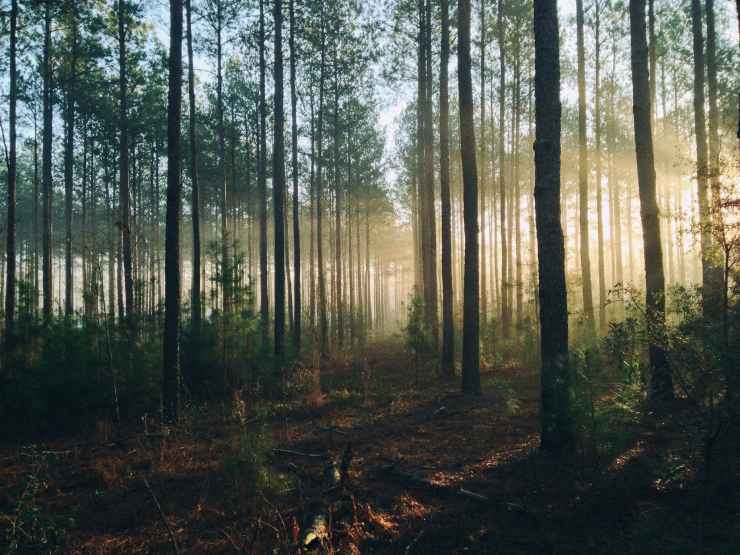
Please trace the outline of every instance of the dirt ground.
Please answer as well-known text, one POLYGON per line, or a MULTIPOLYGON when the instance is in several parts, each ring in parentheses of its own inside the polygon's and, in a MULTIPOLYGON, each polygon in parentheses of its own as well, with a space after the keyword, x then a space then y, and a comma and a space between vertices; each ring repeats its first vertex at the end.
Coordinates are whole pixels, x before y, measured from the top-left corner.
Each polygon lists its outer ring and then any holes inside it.
POLYGON ((103 429, 94 437, 59 440, 31 446, 0 448, 0 543, 6 552, 53 553, 299 553, 318 514, 328 518, 308 550, 327 553, 740 553, 740 514, 737 459, 727 455, 711 484, 702 482, 694 450, 681 432, 658 418, 648 418, 629 433, 627 447, 612 457, 582 446, 567 460, 553 460, 538 452, 538 375, 515 365, 484 374, 484 396, 472 399, 459 395, 456 383, 442 384, 430 377, 417 384, 393 385, 380 392, 368 387, 362 392, 341 388, 341 371, 332 384, 333 392, 316 400, 279 405, 263 420, 247 408, 238 423, 229 404, 189 411, 184 423, 167 434, 147 423, 117 434, 103 429), (326 477, 327 465, 349 461, 348 470, 334 486, 326 477), (255 426, 266 426, 263 440, 244 444, 255 426), (259 462, 250 462, 250 448, 261 454, 259 462))

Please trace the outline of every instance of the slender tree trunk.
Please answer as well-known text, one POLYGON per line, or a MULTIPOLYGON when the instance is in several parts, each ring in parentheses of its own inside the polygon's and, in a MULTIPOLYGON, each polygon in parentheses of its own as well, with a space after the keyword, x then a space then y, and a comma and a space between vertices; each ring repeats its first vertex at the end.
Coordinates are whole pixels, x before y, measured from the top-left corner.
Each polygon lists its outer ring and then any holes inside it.
POLYGON ((127 68, 125 8, 125 0, 118 0, 118 36, 119 58, 119 101, 120 105, 119 122, 120 130, 119 161, 120 169, 119 192, 120 198, 123 260, 125 300, 125 315, 130 327, 133 327, 135 318, 133 280, 132 253, 129 176, 129 144, 128 121, 127 68))
POLYGON ((502 336, 507 339, 510 335, 511 319, 511 308, 509 302, 509 290, 508 275, 509 245, 507 234, 506 202, 507 196, 505 182, 505 109, 506 57, 505 53, 504 12, 504 0, 499 0, 498 5, 497 22, 500 62, 499 113, 499 134, 498 147, 499 169, 499 191, 500 215, 499 220, 501 243, 501 277, 502 281, 501 294, 501 320, 502 336))
POLYGON ((276 363, 279 365, 284 353, 285 315, 285 207, 285 183, 284 140, 283 69, 282 40, 282 27, 283 23, 282 0, 274 0, 274 82, 275 86, 274 103, 273 171, 273 196, 275 271, 274 293, 275 298, 274 339, 274 351, 276 358, 276 363))
MULTIPOLYGON (((658 210, 656 198, 655 175, 651 118, 650 91, 648 75, 648 52, 645 29, 645 0, 630 0, 631 61, 633 88, 633 108, 638 180, 643 233, 648 325, 661 329, 665 318, 665 290, 658 210)), ((653 400, 673 398, 672 379, 665 352, 661 346, 651 339, 649 349, 652 372, 650 387, 650 395, 653 400)))
POLYGON ((587 333, 593 333, 594 316, 590 261, 588 203, 588 180, 589 166, 587 150, 586 123, 587 116, 586 109, 585 64, 584 35, 584 21, 583 0, 576 0, 577 12, 578 104, 579 169, 579 193, 580 253, 582 280, 583 306, 587 333))
POLYGON ((440 4, 442 29, 441 36, 439 112, 441 209, 442 261, 443 319, 442 354, 442 374, 451 378, 454 374, 454 326, 453 303, 452 266, 451 218, 449 136, 448 64, 450 49, 449 24, 449 11, 448 0, 441 0, 440 4))
POLYGON ((170 35, 167 154, 168 158, 166 229, 165 236, 165 315, 163 357, 163 377, 162 388, 164 416, 165 420, 174 421, 178 413, 179 379, 179 344, 181 285, 180 262, 180 217, 182 197, 181 170, 181 115, 182 93, 182 56, 183 10, 182 0, 170 0, 170 35))
POLYGON ((464 197, 465 243, 465 258, 463 324, 462 389, 463 393, 479 395, 481 391, 479 368, 479 302, 478 203, 478 183, 474 126, 474 114, 471 69, 470 40, 471 12, 471 0, 460 0, 458 4, 458 89, 460 101, 460 143, 462 162, 464 197))
POLYGON ((318 287, 319 335, 320 354, 324 357, 328 352, 328 323, 327 318, 325 269, 323 255, 323 210, 322 206, 323 194, 323 125, 326 58, 326 36, 324 6, 322 2, 321 9, 321 24, 319 95, 317 142, 317 176, 316 191, 317 239, 318 287))
POLYGON ((259 194, 260 198, 259 233, 260 287, 260 314, 263 349, 267 348, 269 341, 269 309, 267 243, 267 197, 266 174, 267 169, 266 140, 266 83, 265 41, 264 6, 264 0, 260 0, 259 5, 260 12, 259 31, 259 132, 260 136, 259 169, 259 194))
POLYGON ((71 19, 69 75, 65 92, 65 106, 64 113, 65 123, 64 170, 65 207, 64 211, 65 221, 65 316, 70 317, 74 311, 74 279, 72 246, 73 190, 75 113, 76 75, 78 36, 78 25, 75 8, 69 9, 71 19))
POLYGON ((594 5, 595 11, 595 30, 595 68, 594 109, 596 176, 597 230, 598 252, 599 305, 599 331, 603 334, 606 330, 606 294, 604 248, 603 198, 601 143, 602 132, 601 97, 600 85, 601 73, 600 13, 601 7, 600 0, 596 0, 594 5))
POLYGON ((704 42, 702 27, 702 13, 700 0, 691 0, 694 66, 694 115, 697 161, 697 176, 701 256, 702 292, 705 316, 710 318, 718 315, 719 297, 713 279, 715 272, 714 264, 712 258, 712 242, 709 228, 710 224, 710 213, 708 193, 708 179, 709 169, 707 151, 706 121, 704 109, 705 103, 705 65, 704 42))
POLYGON ((541 415, 541 447, 547 451, 565 451, 571 448, 574 440, 571 413, 570 376, 567 365, 568 349, 568 320, 565 275, 563 234, 560 219, 561 112, 560 93, 559 32, 556 0, 534 0, 535 80, 535 108, 536 134, 534 146, 535 158, 535 186, 536 220, 539 261, 539 282, 542 368, 541 373, 542 404, 541 415))
POLYGON ((198 170, 197 143, 197 137, 196 124, 197 120, 195 94, 195 85, 193 51, 192 14, 191 0, 185 0, 185 5, 187 20, 188 87, 189 107, 190 168, 192 193, 191 197, 192 237, 193 244, 192 255, 191 317, 192 323, 192 329, 195 345, 200 337, 201 317, 201 240, 200 217, 200 194, 198 170))
POLYGON ((480 202, 479 209, 480 214, 479 218, 481 229, 479 243, 480 249, 480 306, 483 330, 485 330, 488 320, 488 305, 487 290, 485 234, 486 226, 486 192, 488 180, 487 150, 486 121, 486 44, 487 34, 485 0, 480 0, 479 8, 480 12, 480 107, 480 133, 479 158, 480 162, 479 183, 480 202))
POLYGON ((14 333, 16 290, 16 185, 17 91, 17 32, 18 4, 17 0, 12 0, 10 16, 10 59, 9 132, 9 150, 7 164, 7 219, 6 246, 7 270, 5 297, 5 369, 7 370, 12 362, 11 356, 14 345, 14 333))
POLYGON ((47 325, 53 316, 52 263, 52 198, 53 194, 52 171, 52 144, 53 128, 52 83, 51 50, 51 0, 45 0, 45 11, 43 59, 43 135, 42 158, 42 179, 43 183, 42 204, 43 235, 42 240, 42 263, 43 313, 44 319, 47 325))
POLYGON ((289 0, 290 34, 289 42, 290 54, 291 117, 292 136, 291 141, 292 153, 291 160, 293 192, 293 204, 292 208, 293 216, 294 292, 294 311, 293 342, 296 353, 300 353, 301 347, 301 324, 302 310, 300 232, 300 222, 298 184, 298 136, 299 130, 297 124, 296 60, 297 54, 295 46, 295 25, 294 0, 289 0))

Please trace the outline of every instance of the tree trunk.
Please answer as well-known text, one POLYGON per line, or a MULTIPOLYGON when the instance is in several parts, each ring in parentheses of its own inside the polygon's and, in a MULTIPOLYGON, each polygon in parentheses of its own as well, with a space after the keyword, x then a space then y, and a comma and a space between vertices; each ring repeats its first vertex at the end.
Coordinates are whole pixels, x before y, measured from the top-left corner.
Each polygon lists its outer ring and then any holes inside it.
POLYGON ((275 302, 274 333, 274 351, 276 358, 276 364, 279 364, 284 354, 285 314, 285 220, 284 216, 285 202, 284 124, 283 85, 282 24, 283 20, 282 7, 282 0, 274 0, 274 23, 274 126, 273 149, 273 198, 275 266, 274 288, 275 302))
POLYGON ((594 317, 590 262, 588 203, 588 180, 589 166, 587 150, 586 123, 587 116, 586 109, 585 66, 583 0, 577 0, 577 58, 578 90, 578 129, 579 151, 579 191, 580 253, 582 280, 583 306, 587 335, 593 332, 594 317))
POLYGON ((193 49, 192 16, 191 0, 185 0, 185 5, 187 20, 188 87, 189 105, 189 125, 191 186, 192 190, 191 200, 192 234, 193 245, 192 254, 192 275, 191 308, 192 331, 196 345, 200 335, 201 313, 201 241, 200 218, 200 194, 198 170, 197 143, 196 123, 197 119, 196 112, 193 49))
POLYGON ((179 338, 181 293, 180 254, 180 219, 182 188, 181 181, 181 126, 183 9, 182 0, 170 0, 170 36, 167 150, 168 163, 167 182, 167 203, 165 245, 165 321, 164 328, 162 396, 165 421, 173 421, 177 418, 179 389, 179 338))
POLYGON ((125 316, 130 327, 133 327, 135 315, 134 302, 131 227, 129 178, 129 157, 127 77, 126 44, 126 33, 124 0, 118 0, 118 35, 119 57, 119 94, 120 110, 119 117, 120 133, 119 156, 120 174, 119 187, 121 219, 125 301, 125 316))
POLYGON ((502 337, 508 338, 510 334, 511 320, 511 308, 509 302, 508 263, 509 255, 509 246, 507 238, 506 200, 505 175, 504 161, 505 155, 505 86, 506 66, 504 22, 503 16, 504 8, 504 0, 499 0, 497 18, 497 24, 500 59, 499 115, 499 139, 498 143, 499 173, 499 203, 500 215, 499 220, 501 243, 501 324, 502 337))
POLYGON ((262 344, 263 349, 266 349, 269 342, 269 315, 267 241, 267 204, 266 173, 267 169, 266 140, 266 99, 265 84, 266 76, 265 47, 264 0, 260 0, 259 5, 260 14, 259 27, 259 121, 260 146, 259 159, 259 194, 260 198, 259 219, 259 247, 260 269, 260 313, 262 344))
POLYGON ((441 0, 440 4, 442 29, 441 34, 439 111, 441 211, 442 267, 443 319, 442 354, 442 374, 448 377, 454 376, 454 330, 452 268, 451 257, 452 252, 451 233, 451 213, 449 157, 449 109, 448 86, 448 64, 450 49, 449 24, 449 11, 448 0, 441 0))
POLYGON ((603 334, 606 330, 606 294, 604 248, 603 200, 602 195, 603 186, 602 181, 601 130, 601 93, 600 89, 601 67, 600 54, 601 50, 600 37, 600 13, 601 7, 600 0, 596 0, 595 5, 594 23, 595 41, 595 68, 594 109, 596 177, 597 229, 598 255, 599 303, 599 331, 603 334))
POLYGON ((43 134, 42 157, 42 179, 43 183, 42 202, 43 235, 42 240, 43 259, 42 264, 43 312, 44 320, 48 324, 52 317, 53 294, 52 285, 52 199, 53 193, 52 168, 53 109, 51 96, 52 80, 51 53, 51 0, 45 0, 43 63, 43 134))
POLYGON ((694 116, 697 159, 697 177, 701 255, 702 291, 704 314, 707 318, 718 317, 719 297, 713 278, 715 271, 712 255, 712 241, 710 233, 710 213, 708 193, 708 175, 709 171, 707 149, 706 123, 704 110, 705 102, 704 84, 705 80, 705 67, 704 44, 702 25, 702 13, 700 0, 691 0, 694 66, 694 116))
POLYGON ((293 218, 294 289, 293 342, 296 353, 300 353, 301 347, 301 322, 302 310, 300 232, 299 196, 298 191, 298 136, 299 130, 297 124, 296 58, 297 54, 295 46, 295 25, 294 0, 289 0, 290 34, 289 42, 290 54, 291 117, 292 136, 291 140, 292 152, 291 161, 293 188, 293 204, 292 208, 293 218))
POLYGON ((462 161, 464 201, 465 241, 465 258, 463 322, 462 388, 463 393, 479 395, 481 391, 479 367, 479 305, 478 200, 478 184, 474 125, 470 46, 471 0, 460 0, 458 6, 458 87, 460 102, 460 144, 462 161))
POLYGON ((18 8, 17 0, 12 0, 10 16, 10 59, 9 132, 9 151, 7 163, 7 221, 6 244, 7 271, 5 297, 5 369, 7 370, 12 363, 11 356, 14 344, 14 332, 16 289, 16 148, 17 94, 17 70, 16 66, 17 54, 17 30, 18 8))
POLYGON ((569 451, 574 441, 570 401, 570 379, 567 365, 568 349, 568 320, 565 275, 563 232, 560 221, 561 111, 560 96, 559 33, 556 0, 534 0, 535 78, 535 110, 536 134, 534 146, 535 160, 535 199, 538 252, 542 368, 541 373, 542 402, 541 417, 541 446, 545 451, 569 451))
MULTIPOLYGON (((645 0, 630 0, 631 61, 633 88, 633 108, 637 170, 643 234, 646 287, 646 302, 648 325, 661 329, 665 318, 665 291, 659 221, 656 192, 650 101, 650 89, 648 75, 648 53, 645 24, 645 0)), ((652 369, 650 385, 650 397, 654 400, 668 399, 673 397, 673 388, 672 379, 665 352, 661 346, 651 340, 649 347, 650 362, 652 369)))
POLYGON ((73 191, 74 149, 75 115, 76 73, 78 36, 78 24, 75 9, 71 7, 70 12, 71 23, 70 38, 70 51, 69 72, 65 94, 65 103, 64 116, 65 120, 64 171, 65 206, 64 211, 65 227, 65 316, 70 318, 74 311, 74 278, 72 245, 73 191))

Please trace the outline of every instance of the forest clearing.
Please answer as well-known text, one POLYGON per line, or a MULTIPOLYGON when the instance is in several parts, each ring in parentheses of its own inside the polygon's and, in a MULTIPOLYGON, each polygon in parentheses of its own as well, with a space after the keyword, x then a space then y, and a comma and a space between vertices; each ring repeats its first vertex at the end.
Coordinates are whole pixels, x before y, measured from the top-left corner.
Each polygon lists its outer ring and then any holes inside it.
POLYGON ((511 554, 738 554, 740 546, 740 0, 0 0, 0 274, 0 555, 152 553, 511 554))

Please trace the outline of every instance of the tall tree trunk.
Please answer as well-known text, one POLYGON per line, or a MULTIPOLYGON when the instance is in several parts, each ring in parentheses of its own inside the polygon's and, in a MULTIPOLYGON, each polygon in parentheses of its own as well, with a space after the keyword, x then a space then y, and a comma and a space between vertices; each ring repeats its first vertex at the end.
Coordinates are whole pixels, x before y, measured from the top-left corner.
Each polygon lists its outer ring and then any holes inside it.
POLYGON ((442 259, 443 326, 442 347, 442 373, 449 378, 454 375, 454 328, 452 271, 451 213, 449 136, 448 64, 450 49, 449 24, 449 9, 448 0, 441 0, 440 4, 442 29, 441 30, 439 110, 440 158, 441 211, 442 259))
POLYGON ((269 315, 267 241, 267 204, 266 173, 267 169, 266 140, 266 99, 265 84, 266 76, 265 45, 264 0, 260 0, 259 5, 260 12, 259 29, 259 123, 259 141, 260 145, 258 178, 259 182, 259 247, 260 269, 260 312, 262 344, 263 349, 267 348, 269 340, 269 315))
POLYGON ((17 54, 17 32, 18 4, 17 0, 12 0, 10 16, 10 59, 9 134, 9 151, 7 163, 7 219, 6 246, 7 270, 5 297, 5 368, 7 369, 12 362, 10 357, 14 346, 14 332, 16 289, 16 153, 17 87, 17 70, 16 66, 17 54))
POLYGON ((196 344, 200 335, 201 319, 201 246, 200 211, 200 194, 198 168, 196 122, 197 122, 195 94, 195 85, 193 51, 192 14, 191 0, 185 0, 185 5, 187 20, 188 87, 189 107, 190 172, 192 192, 191 196, 192 238, 193 243, 192 256, 191 317, 194 340, 196 344))
POLYGON ((508 275, 509 245, 507 237, 506 201, 507 197, 505 183, 505 88, 506 66, 504 21, 503 17, 504 9, 504 0, 499 0, 498 4, 497 21, 500 61, 499 113, 499 132, 498 147, 499 169, 499 201, 500 215, 499 220, 501 243, 501 278, 502 282, 501 293, 501 320, 502 336, 507 339, 510 335, 511 319, 511 308, 509 302, 509 290, 508 275))
POLYGON ((600 15, 601 5, 600 0, 596 0, 594 5, 595 47, 595 68, 594 109, 596 176, 597 227, 598 259, 599 299, 599 331, 603 334, 606 330, 606 294, 604 248, 603 202, 602 195, 603 186, 602 181, 602 167, 601 144, 602 131, 601 98, 601 70, 600 15))
POLYGON ((179 387, 179 344, 181 285, 180 262, 180 218, 182 189, 181 178, 181 126, 183 9, 182 0, 170 0, 170 36, 167 151, 168 162, 167 185, 167 203, 165 245, 165 321, 164 328, 162 396, 165 421, 173 421, 177 418, 179 387))
POLYGON ((133 280, 130 200, 129 177, 129 150, 127 81, 125 0, 118 0, 118 36, 119 58, 119 98, 120 108, 119 119, 120 133, 119 156, 120 173, 119 188, 121 216, 122 241, 125 299, 125 315, 130 327, 133 327, 135 318, 133 280))
POLYGON ((534 0, 535 80, 535 110, 536 134, 534 146, 535 160, 535 199, 538 254, 542 369, 541 374, 542 403, 541 416, 541 447, 548 451, 563 451, 571 448, 574 440, 571 413, 570 376, 567 365, 568 349, 568 323, 564 255, 564 243, 560 217, 561 115, 560 92, 559 32, 556 0, 534 0))
POLYGON ((48 323, 52 317, 53 303, 52 276, 52 203, 53 190, 52 175, 52 142, 53 130, 52 81, 51 50, 51 0, 45 0, 45 10, 43 60, 43 130, 42 163, 43 196, 42 205, 43 233, 42 241, 43 259, 42 263, 43 313, 45 322, 48 323))
POLYGON ((586 108, 585 65, 584 34, 584 19, 583 0, 577 0, 577 53, 578 95, 578 129, 579 151, 579 191, 580 253, 582 280, 583 306, 587 334, 593 332, 594 317, 590 262, 588 203, 588 180, 589 166, 587 150, 586 121, 587 117, 586 108))
POLYGON ((282 9, 282 0, 274 0, 274 84, 275 88, 274 99, 273 173, 273 198, 275 266, 275 280, 274 284, 275 306, 274 329, 274 351, 276 358, 276 363, 279 364, 284 354, 285 310, 285 205, 284 125, 282 31, 283 18, 282 9))
MULTIPOLYGON (((216 105, 217 111, 218 170, 220 205, 221 203, 221 244, 223 307, 224 313, 229 313, 231 309, 231 304, 233 277, 233 267, 229 252, 228 221, 228 195, 227 191, 225 137, 222 60, 223 56, 223 0, 216 0, 216 38, 217 60, 217 100, 216 105)), ((261 56, 265 45, 260 45, 261 56)), ((261 35, 261 44, 265 36, 261 35)), ((260 23, 262 24, 262 11, 260 23)), ((262 1, 260 5, 262 10, 262 1)))
POLYGON ((76 75, 78 36, 78 23, 75 9, 68 3, 67 8, 70 13, 71 22, 70 37, 70 50, 69 73, 66 84, 64 117, 65 121, 64 171, 65 207, 64 211, 65 223, 65 316, 70 317, 74 310, 74 278, 72 244, 73 190, 74 150, 75 116, 76 75))
POLYGON ((485 234, 486 226, 486 192, 488 180, 487 150, 486 121, 486 42, 487 36, 485 0, 480 0, 479 8, 480 12, 480 137, 479 159, 480 161, 479 190, 480 195, 479 218, 481 228, 480 237, 480 284, 480 306, 482 321, 482 325, 485 331, 488 321, 488 305, 487 290, 485 234))
POLYGON ((326 298, 326 284, 323 254, 323 210, 322 206, 323 194, 323 127, 326 60, 326 37, 324 4, 321 3, 321 21, 319 95, 317 134, 317 157, 316 210, 317 224, 316 229, 317 239, 318 289, 319 333, 320 354, 324 357, 328 352, 328 328, 326 298))
POLYGON ((289 0, 290 34, 289 42, 290 54, 291 117, 291 128, 292 132, 291 141, 292 153, 291 160, 293 192, 293 203, 292 210, 293 216, 294 292, 294 311, 293 342, 296 353, 300 353, 301 347, 301 323, 302 309, 300 231, 300 222, 298 184, 298 136, 299 130, 297 124, 296 60, 297 54, 295 46, 295 25, 294 0, 289 0))
POLYGON ((704 109, 705 103, 705 66, 704 43, 702 24, 702 13, 700 0, 691 0, 694 66, 694 116, 697 159, 697 177, 701 255, 702 291, 705 317, 717 316, 718 296, 713 287, 713 280, 714 266, 711 254, 711 237, 709 228, 710 224, 708 189, 708 176, 709 172, 707 150, 706 122, 704 109))
MULTIPOLYGON (((648 53, 645 24, 645 0, 630 0, 631 61, 633 88, 633 109, 638 180, 643 234, 646 287, 646 302, 648 325, 661 329, 665 318, 665 291, 659 221, 656 193, 648 69, 648 53)), ((650 395, 653 400, 673 398, 672 379, 665 352, 661 346, 651 339, 649 348, 650 362, 652 369, 650 385, 650 395)))
POLYGON ((458 89, 460 101, 460 143, 463 175, 465 238, 465 258, 463 322, 462 389, 464 393, 480 395, 481 391, 479 367, 479 305, 478 200, 478 183, 474 125, 470 46, 471 4, 470 0, 460 0, 458 6, 458 89))

